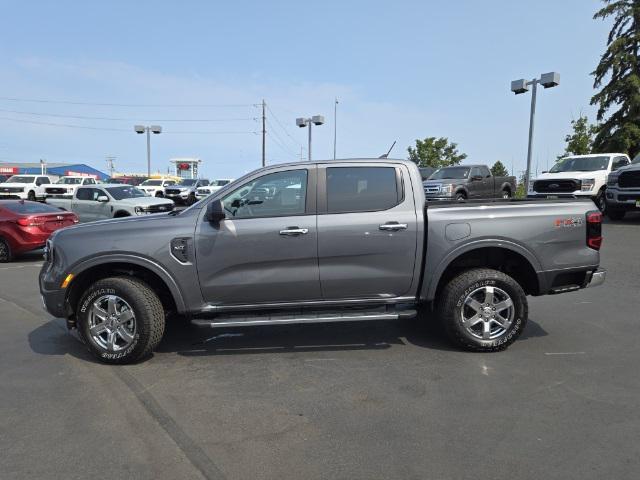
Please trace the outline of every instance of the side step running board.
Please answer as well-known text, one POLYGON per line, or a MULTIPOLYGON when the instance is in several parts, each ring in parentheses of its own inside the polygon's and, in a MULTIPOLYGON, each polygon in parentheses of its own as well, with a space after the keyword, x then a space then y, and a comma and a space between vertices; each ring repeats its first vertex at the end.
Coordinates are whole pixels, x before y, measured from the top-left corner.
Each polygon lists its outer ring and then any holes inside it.
POLYGON ((395 312, 361 311, 359 312, 312 312, 295 315, 280 314, 248 316, 219 316, 214 318, 202 319, 192 319, 191 323, 197 326, 215 328, 267 325, 302 324, 344 322, 384 320, 394 320, 412 318, 417 315, 417 311, 408 309, 395 312))

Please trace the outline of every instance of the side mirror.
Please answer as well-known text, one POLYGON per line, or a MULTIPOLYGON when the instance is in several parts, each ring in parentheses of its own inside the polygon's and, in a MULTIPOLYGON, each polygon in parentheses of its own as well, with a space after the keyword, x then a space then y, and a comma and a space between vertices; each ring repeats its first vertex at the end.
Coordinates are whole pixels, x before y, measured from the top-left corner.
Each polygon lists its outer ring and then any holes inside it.
POLYGON ((213 223, 218 223, 222 220, 226 218, 226 215, 223 208, 222 202, 218 199, 212 201, 207 205, 206 214, 205 216, 208 222, 213 223))
POLYGON ((109 201, 109 198, 105 195, 101 195, 97 197, 97 201, 100 202, 104 203, 109 201))

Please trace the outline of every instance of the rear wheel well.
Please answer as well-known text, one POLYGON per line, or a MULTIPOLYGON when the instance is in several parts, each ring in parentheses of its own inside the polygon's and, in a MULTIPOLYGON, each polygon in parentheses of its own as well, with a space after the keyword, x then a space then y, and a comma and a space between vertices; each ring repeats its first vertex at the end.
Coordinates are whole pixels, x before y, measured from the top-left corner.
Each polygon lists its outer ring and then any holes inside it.
POLYGON ((106 263, 92 267, 82 272, 73 279, 71 286, 67 294, 67 301, 74 313, 78 303, 83 294, 91 284, 105 278, 117 276, 129 276, 140 280, 147 284, 158 296, 163 306, 165 312, 176 312, 177 310, 175 301, 169 288, 162 278, 152 271, 139 265, 121 262, 116 262, 112 263, 106 263))
POLYGON ((535 295, 539 293, 539 289, 538 278, 534 269, 528 260, 520 254, 508 249, 497 247, 485 247, 466 252, 458 257, 449 264, 441 276, 436 291, 436 299, 443 288, 455 277, 464 271, 474 268, 489 268, 500 271, 510 276, 519 283, 527 295, 535 295))

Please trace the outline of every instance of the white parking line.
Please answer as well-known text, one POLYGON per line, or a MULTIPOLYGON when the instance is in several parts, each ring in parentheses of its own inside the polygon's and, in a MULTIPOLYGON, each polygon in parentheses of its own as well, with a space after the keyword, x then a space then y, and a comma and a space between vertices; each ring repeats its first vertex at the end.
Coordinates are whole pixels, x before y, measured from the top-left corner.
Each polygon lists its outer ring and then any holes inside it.
POLYGON ((21 269, 29 267, 35 267, 39 268, 42 267, 43 263, 39 263, 41 264, 32 264, 18 265, 14 265, 6 267, 0 267, 0 270, 4 270, 21 269))

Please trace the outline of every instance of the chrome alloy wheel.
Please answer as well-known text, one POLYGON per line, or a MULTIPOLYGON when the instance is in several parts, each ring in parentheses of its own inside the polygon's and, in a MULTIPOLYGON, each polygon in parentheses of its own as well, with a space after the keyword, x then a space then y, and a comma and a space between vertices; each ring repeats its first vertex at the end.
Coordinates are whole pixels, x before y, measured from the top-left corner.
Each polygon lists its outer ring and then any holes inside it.
POLYGON ((125 349, 132 344, 135 338, 136 330, 136 324, 134 312, 126 301, 120 297, 115 295, 105 295, 98 298, 91 306, 89 317, 89 329, 91 337, 96 345, 113 352, 119 351, 125 349))
POLYGON ((512 324, 515 316, 515 309, 514 304, 510 296, 502 289, 492 286, 485 286, 474 290, 466 297, 461 309, 461 320, 468 333, 477 338, 485 340, 489 340, 497 338, 504 334, 512 324))

